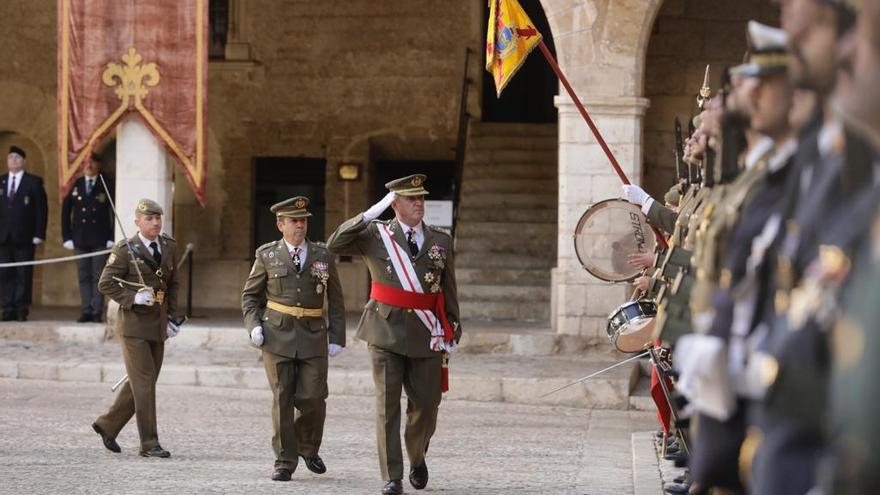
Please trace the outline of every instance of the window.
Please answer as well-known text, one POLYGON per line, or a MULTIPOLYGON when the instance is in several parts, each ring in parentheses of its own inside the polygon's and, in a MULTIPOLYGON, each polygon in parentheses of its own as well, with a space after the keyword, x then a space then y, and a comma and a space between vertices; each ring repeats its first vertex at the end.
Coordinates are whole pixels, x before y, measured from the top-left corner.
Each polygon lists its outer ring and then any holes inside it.
POLYGON ((210 36, 209 55, 209 59, 225 59, 226 46, 228 37, 229 21, 229 0, 210 0, 209 7, 209 32, 210 36))

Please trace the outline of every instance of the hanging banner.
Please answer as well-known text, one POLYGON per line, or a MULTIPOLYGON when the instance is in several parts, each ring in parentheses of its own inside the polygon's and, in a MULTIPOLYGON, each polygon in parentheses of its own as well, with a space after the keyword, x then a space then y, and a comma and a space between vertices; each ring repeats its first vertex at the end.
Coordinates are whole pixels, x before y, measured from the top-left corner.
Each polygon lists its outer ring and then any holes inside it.
POLYGON ((129 113, 136 113, 157 139, 179 163, 201 205, 205 206, 206 162, 206 112, 208 0, 152 0, 148 2, 97 0, 58 0, 58 149, 59 193, 64 197, 95 146, 129 113))

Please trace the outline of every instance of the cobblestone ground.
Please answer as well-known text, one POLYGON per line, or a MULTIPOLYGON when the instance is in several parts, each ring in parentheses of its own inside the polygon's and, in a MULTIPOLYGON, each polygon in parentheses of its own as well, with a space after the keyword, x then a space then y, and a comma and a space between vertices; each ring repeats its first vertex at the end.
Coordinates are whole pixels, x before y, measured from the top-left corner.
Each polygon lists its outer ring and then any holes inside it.
MULTIPOLYGON (((158 393, 159 432, 162 445, 174 454, 170 460, 140 458, 137 454, 137 432, 132 420, 119 437, 122 454, 107 452, 89 425, 113 400, 108 385, 4 379, 0 383, 0 493, 124 493, 128 494, 245 493, 378 494, 381 488, 375 451, 372 398, 331 395, 321 454, 329 468, 325 475, 313 475, 300 464, 291 483, 279 483, 270 481, 273 457, 269 443, 271 434, 270 397, 268 391, 160 385, 158 393)), ((443 402, 438 427, 429 453, 430 483, 424 493, 467 494, 538 494, 625 495, 633 492, 630 432, 655 429, 656 422, 651 413, 455 401, 443 402)), ((405 482, 408 494, 417 492, 405 482)))

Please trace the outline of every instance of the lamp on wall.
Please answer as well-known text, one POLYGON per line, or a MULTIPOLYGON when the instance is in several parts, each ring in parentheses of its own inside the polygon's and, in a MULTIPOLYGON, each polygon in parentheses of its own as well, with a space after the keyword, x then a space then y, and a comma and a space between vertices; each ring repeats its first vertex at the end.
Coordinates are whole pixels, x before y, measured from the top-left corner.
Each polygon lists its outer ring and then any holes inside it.
POLYGON ((338 178, 342 181, 358 181, 361 177, 361 163, 351 162, 338 162, 338 178))

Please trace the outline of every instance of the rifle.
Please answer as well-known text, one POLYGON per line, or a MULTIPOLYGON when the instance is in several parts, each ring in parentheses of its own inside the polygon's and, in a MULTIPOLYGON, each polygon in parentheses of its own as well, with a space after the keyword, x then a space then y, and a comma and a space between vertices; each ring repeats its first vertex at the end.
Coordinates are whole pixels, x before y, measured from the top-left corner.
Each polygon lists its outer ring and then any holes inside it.
POLYGON ((675 144, 674 151, 677 176, 682 195, 686 192, 689 186, 689 172, 687 166, 683 160, 683 154, 684 150, 683 139, 681 133, 681 123, 677 114, 674 119, 674 132, 675 144))

